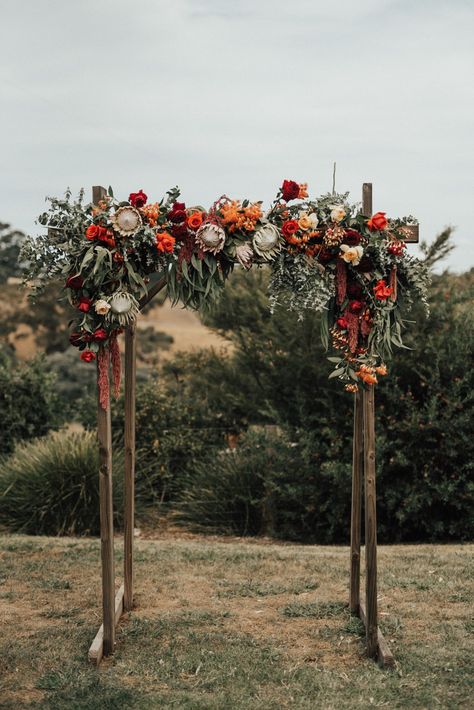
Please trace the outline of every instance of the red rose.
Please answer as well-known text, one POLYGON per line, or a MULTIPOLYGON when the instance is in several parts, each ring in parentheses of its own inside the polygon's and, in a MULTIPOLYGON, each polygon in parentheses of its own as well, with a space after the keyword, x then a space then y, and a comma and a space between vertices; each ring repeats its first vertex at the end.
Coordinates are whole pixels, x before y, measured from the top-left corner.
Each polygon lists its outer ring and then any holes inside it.
POLYGON ((89 312, 91 308, 93 302, 90 298, 86 298, 84 297, 79 300, 77 307, 80 310, 85 313, 89 312))
POLYGON ((284 180, 281 188, 283 200, 287 202, 298 197, 300 190, 299 184, 294 181, 290 180, 284 180))
POLYGON ((84 350, 81 354, 80 356, 81 360, 82 360, 89 363, 90 362, 96 359, 96 356, 94 352, 88 350, 84 350))
POLYGON ((377 299, 383 301, 387 300, 391 296, 393 292, 393 288, 386 285, 385 279, 380 279, 376 284, 374 288, 374 294, 377 299))
POLYGON ((175 223, 180 223, 186 220, 186 207, 184 203, 175 202, 172 207, 168 214, 169 220, 175 223))
POLYGON ((85 235, 86 237, 89 241, 92 241, 98 238, 100 233, 100 231, 102 228, 97 225, 93 224, 87 228, 85 235))
POLYGON ((348 324, 347 320, 343 317, 339 317, 336 322, 339 328, 345 330, 348 328, 348 324))
POLYGON ((147 200, 147 196, 141 189, 136 193, 131 193, 129 196, 129 201, 131 205, 137 208, 141 208, 146 204, 147 200))
POLYGON ((385 230, 388 224, 388 220, 387 220, 385 212, 377 212, 369 219, 367 224, 368 228, 372 231, 381 231, 385 230))
POLYGON ((99 328, 94 331, 92 338, 95 341, 104 341, 108 339, 108 334, 106 330, 102 328, 99 328))
POLYGON ((359 245, 361 240, 361 236, 356 230, 352 229, 346 229, 345 234, 343 239, 343 243, 351 247, 359 245))
POLYGON ((357 313, 361 311, 363 307, 363 303, 358 300, 354 300, 349 303, 350 312, 357 313))
POLYGON ((298 231, 299 227, 297 220, 289 220, 284 222, 281 228, 281 232, 287 241, 298 231))
POLYGON ((75 290, 80 289, 81 289, 84 283, 84 280, 82 276, 78 275, 74 275, 67 278, 66 285, 67 287, 75 290))

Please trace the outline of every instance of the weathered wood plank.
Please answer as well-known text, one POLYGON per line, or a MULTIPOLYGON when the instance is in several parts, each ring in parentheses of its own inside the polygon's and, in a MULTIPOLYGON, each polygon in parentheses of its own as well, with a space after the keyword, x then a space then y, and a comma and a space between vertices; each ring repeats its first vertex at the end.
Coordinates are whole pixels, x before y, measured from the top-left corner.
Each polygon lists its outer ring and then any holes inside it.
MULTIPOLYGON (((112 484, 112 444, 110 404, 105 411, 98 401, 97 425, 99 449, 99 485, 100 507, 100 525, 102 576, 103 638, 103 654, 108 655, 113 653, 115 644, 114 602, 115 575, 112 484)), ((93 186, 93 201, 96 205, 106 193, 105 189, 99 186, 93 186)), ((97 367, 97 378, 100 372, 97 367)))
POLYGON ((136 333, 135 324, 126 329, 125 334, 125 430, 124 434, 125 452, 124 506, 124 609, 129 612, 133 606, 133 573, 134 515, 135 473, 135 420, 136 398, 136 333))
POLYGON ((140 299, 139 304, 140 310, 149 303, 166 285, 166 277, 164 276, 157 281, 155 285, 151 287, 145 295, 140 299))
POLYGON ((357 392, 354 396, 353 452, 352 477, 351 526, 350 559, 350 595, 349 600, 351 612, 358 613, 360 600, 360 564, 361 530, 362 490, 362 475, 364 463, 363 424, 363 417, 361 393, 357 392))
MULTIPOLYGON (((395 664, 395 660, 387 642, 378 626, 377 629, 377 655, 380 665, 384 667, 393 667, 395 664)), ((361 601, 359 609, 359 616, 366 627, 366 610, 365 603, 361 601)))
POLYGON ((372 385, 362 391, 364 427, 364 465, 365 495, 364 499, 365 509, 365 542, 366 564, 366 615, 367 619, 366 630, 367 652, 369 656, 375 656, 377 651, 377 627, 378 623, 377 612, 377 533, 376 510, 376 481, 375 458, 375 423, 374 400, 374 389, 372 385))
MULTIPOLYGON (((102 623, 89 649, 88 656, 90 662, 99 665, 104 653, 104 628, 102 623)), ((122 585, 115 596, 114 607, 115 605, 114 618, 115 626, 117 625, 123 612, 124 585, 122 585)))
POLYGON ((419 243, 419 225, 406 225, 401 228, 401 230, 403 233, 403 240, 407 243, 419 243))

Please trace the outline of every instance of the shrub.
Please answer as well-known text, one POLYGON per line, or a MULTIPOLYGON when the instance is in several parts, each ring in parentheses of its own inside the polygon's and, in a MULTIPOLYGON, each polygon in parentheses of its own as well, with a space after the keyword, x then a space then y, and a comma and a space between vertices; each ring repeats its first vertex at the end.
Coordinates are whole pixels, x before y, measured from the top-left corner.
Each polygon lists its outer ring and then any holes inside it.
POLYGON ((0 417, 2 424, 2 435, 0 441, 0 454, 7 454, 12 452, 16 442, 22 441, 45 435, 49 430, 54 429, 61 425, 64 421, 62 408, 58 406, 58 398, 56 393, 55 378, 45 367, 44 358, 39 357, 29 362, 17 366, 12 358, 3 357, 0 362, 0 417))
MULTIPOLYGON (((100 531, 99 508, 98 451, 96 435, 90 432, 78 433, 57 432, 34 441, 18 445, 13 454, 0 464, 0 523, 10 530, 30 534, 61 535, 96 534, 100 531)), ((120 450, 114 458, 114 508, 119 511, 116 523, 120 523, 122 494, 123 458, 120 450)))

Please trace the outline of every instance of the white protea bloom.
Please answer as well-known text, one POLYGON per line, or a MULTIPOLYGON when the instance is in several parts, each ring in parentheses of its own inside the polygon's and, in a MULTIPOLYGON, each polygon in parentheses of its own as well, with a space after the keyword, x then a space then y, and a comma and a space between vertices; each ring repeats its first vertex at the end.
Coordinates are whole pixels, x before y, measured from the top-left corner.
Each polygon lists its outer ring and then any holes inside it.
POLYGON ((278 229, 270 223, 267 223, 260 227, 255 233, 252 240, 253 248, 257 255, 267 260, 273 259, 281 249, 281 238, 278 229))
POLYGON ((252 249, 249 243, 244 243, 236 246, 236 257, 240 264, 246 269, 250 268, 254 254, 252 249))
POLYGON ((139 304, 133 295, 127 292, 117 292, 111 297, 110 302, 111 314, 112 312, 122 327, 128 325, 134 321, 138 315, 139 311, 139 304))
POLYGON ((100 315, 106 315, 109 311, 111 308, 110 304, 106 301, 102 299, 100 299, 94 303, 94 308, 97 314, 100 315))
POLYGON ((350 263, 355 266, 359 264, 363 255, 364 251, 361 246, 355 246, 351 247, 345 244, 341 244, 340 248, 342 253, 341 256, 346 263, 350 263))
POLYGON ((205 251, 215 254, 223 250, 225 242, 225 231, 215 223, 203 223, 196 233, 196 243, 205 251))
POLYGON ((125 237, 132 236, 139 230, 142 225, 141 215, 137 209, 131 206, 123 206, 118 209, 112 217, 111 220, 115 230, 125 237))
POLYGON ((341 222, 346 216, 346 211, 343 205, 332 205, 328 208, 331 210, 331 218, 332 222, 337 223, 341 222))

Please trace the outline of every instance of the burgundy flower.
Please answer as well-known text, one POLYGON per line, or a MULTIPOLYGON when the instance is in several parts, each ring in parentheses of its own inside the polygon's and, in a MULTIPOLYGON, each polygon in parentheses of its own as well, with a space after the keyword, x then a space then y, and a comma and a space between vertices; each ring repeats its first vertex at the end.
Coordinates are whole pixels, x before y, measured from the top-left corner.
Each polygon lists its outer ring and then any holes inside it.
POLYGON ((363 292, 361 286, 357 283, 352 281, 347 284, 347 294, 352 298, 360 300, 361 297, 363 292))
POLYGON ((298 197, 300 190, 299 184, 294 181, 290 180, 284 180, 281 188, 282 194, 283 199, 287 202, 298 197))
POLYGON ((351 247, 359 245, 361 240, 361 236, 356 230, 352 229, 346 229, 345 234, 343 239, 343 243, 351 247))
POLYGON ((82 344, 83 340, 82 333, 75 331, 70 334, 69 339, 70 344, 74 346, 74 347, 78 347, 82 344))
POLYGON ((186 220, 186 207, 184 203, 175 202, 172 207, 168 214, 169 220, 175 223, 180 223, 186 220))
POLYGON ((146 203, 148 198, 146 194, 141 189, 136 193, 131 193, 129 196, 129 200, 130 204, 134 207, 139 208, 143 207, 146 203))
POLYGON ((96 356, 94 352, 88 350, 84 350, 81 354, 80 356, 81 360, 82 360, 89 363, 90 362, 96 359, 96 356))
POLYGON ((359 313, 362 309, 364 304, 360 301, 358 300, 354 300, 349 303, 349 308, 352 313, 359 313))
POLYGON ((187 226, 185 222, 181 222, 180 224, 173 224, 171 228, 171 233, 174 238, 179 240, 180 239, 184 239, 187 235, 188 231, 187 226))
POLYGON ((84 280, 82 276, 78 275, 74 275, 67 278, 66 285, 69 288, 76 290, 81 289, 84 283, 84 280))
POLYGON ((346 319, 347 318, 341 317, 339 318, 338 318, 336 322, 339 328, 343 330, 346 330, 348 327, 348 323, 346 319))

